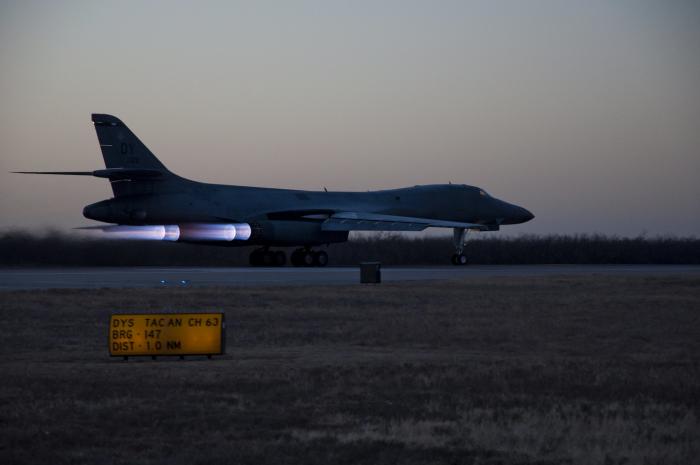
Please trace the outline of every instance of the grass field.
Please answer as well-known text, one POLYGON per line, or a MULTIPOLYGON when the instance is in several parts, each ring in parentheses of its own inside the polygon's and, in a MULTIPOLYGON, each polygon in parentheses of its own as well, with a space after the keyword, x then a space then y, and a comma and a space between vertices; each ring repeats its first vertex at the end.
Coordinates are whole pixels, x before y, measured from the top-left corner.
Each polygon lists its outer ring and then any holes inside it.
POLYGON ((700 277, 597 277, 468 279, 464 281, 332 287, 17 291, 0 293, 0 463, 189 464, 193 463, 302 464, 387 463, 689 464, 700 456, 700 277), (217 358, 110 360, 107 351, 107 322, 111 311, 224 310, 227 318, 227 354, 217 358))

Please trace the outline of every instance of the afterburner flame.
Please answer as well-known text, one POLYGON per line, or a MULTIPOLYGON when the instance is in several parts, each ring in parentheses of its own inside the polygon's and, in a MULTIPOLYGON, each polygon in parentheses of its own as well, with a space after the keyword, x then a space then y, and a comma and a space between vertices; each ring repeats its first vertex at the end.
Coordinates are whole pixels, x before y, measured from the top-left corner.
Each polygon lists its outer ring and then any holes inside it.
POLYGON ((201 241, 231 241, 235 239, 237 233, 236 228, 233 224, 197 223, 193 223, 189 224, 183 224, 179 225, 180 231, 180 240, 201 241))
POLYGON ((237 240, 248 240, 251 236, 251 226, 246 223, 241 223, 237 224, 233 224, 236 230, 236 235, 234 239, 237 240))
POLYGON ((126 225, 119 225, 115 226, 109 226, 102 228, 103 237, 110 239, 131 240, 163 240, 166 236, 166 227, 161 225, 128 226, 126 225))
POLYGON ((165 232, 163 240, 168 241, 178 241, 180 236, 180 230, 178 226, 176 225, 168 225, 164 226, 164 232, 165 232))
POLYGON ((185 241, 220 241, 229 242, 235 240, 248 240, 251 236, 251 227, 248 223, 230 224, 204 223, 190 223, 179 225, 121 225, 105 226, 98 229, 91 230, 93 235, 98 235, 99 238, 126 240, 185 241))

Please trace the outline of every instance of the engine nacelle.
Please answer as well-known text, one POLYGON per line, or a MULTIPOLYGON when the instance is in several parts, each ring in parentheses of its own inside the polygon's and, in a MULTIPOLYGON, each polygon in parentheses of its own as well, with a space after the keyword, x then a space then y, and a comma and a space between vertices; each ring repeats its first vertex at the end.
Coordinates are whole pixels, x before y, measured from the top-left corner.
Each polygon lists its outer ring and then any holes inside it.
POLYGON ((89 219, 108 223, 131 224, 138 224, 147 219, 147 214, 145 210, 141 208, 134 208, 126 201, 118 199, 108 199, 85 206, 83 210, 83 216, 89 219))
POLYGON ((250 242, 280 246, 299 246, 306 245, 310 246, 331 243, 346 242, 349 234, 347 231, 323 231, 320 222, 312 221, 291 221, 271 220, 250 223, 252 231, 250 242))

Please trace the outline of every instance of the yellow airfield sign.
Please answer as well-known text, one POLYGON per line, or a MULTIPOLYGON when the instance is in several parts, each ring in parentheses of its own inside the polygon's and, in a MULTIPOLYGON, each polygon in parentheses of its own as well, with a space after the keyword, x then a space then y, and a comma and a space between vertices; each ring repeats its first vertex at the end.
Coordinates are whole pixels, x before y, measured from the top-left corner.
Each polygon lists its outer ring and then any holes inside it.
POLYGON ((177 356, 192 355, 208 355, 223 354, 225 347, 224 331, 225 327, 224 313, 162 313, 160 314, 114 314, 110 316, 109 333, 109 350, 111 356, 160 356, 173 355, 177 356))

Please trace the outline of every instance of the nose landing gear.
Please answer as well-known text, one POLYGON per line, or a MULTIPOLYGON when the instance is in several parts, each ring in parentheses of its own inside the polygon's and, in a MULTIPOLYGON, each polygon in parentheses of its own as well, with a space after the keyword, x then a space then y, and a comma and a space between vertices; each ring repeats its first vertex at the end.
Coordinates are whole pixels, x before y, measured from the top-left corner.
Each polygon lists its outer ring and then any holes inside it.
POLYGON ((455 247, 456 253, 452 257, 451 261, 453 265, 459 266, 463 266, 468 263, 468 259, 464 252, 464 246, 466 242, 466 237, 469 230, 464 228, 454 228, 453 235, 453 243, 455 247))

